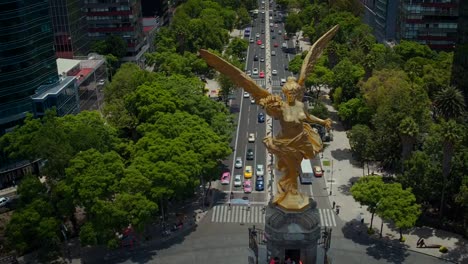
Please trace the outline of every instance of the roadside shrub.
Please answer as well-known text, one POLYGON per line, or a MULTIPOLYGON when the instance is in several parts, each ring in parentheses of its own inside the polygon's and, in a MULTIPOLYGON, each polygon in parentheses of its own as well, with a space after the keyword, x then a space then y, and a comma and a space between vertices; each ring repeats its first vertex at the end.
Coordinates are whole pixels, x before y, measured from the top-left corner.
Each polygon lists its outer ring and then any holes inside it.
POLYGON ((446 247, 442 246, 439 248, 439 252, 443 253, 447 253, 448 251, 448 249, 446 247))

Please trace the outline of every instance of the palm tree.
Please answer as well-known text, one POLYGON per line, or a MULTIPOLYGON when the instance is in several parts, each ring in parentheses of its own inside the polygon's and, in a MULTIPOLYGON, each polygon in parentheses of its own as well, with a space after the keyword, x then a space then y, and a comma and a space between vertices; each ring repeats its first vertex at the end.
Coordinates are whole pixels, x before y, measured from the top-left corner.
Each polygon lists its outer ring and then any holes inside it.
POLYGON ((401 161, 402 167, 402 171, 404 162, 408 159, 413 149, 413 147, 416 142, 416 138, 418 134, 419 129, 417 124, 414 120, 414 119, 410 117, 406 117, 406 118, 402 120, 398 128, 401 141, 402 152, 401 155, 402 163, 401 161))
POLYGON ((450 86, 441 90, 440 92, 435 95, 434 105, 436 109, 436 113, 441 116, 447 120, 454 118, 455 119, 464 115, 465 110, 465 106, 464 97, 461 91, 454 87, 450 86))
POLYGON ((448 179, 450 175, 452 167, 452 160, 455 151, 454 148, 457 145, 461 138, 463 131, 457 123, 453 119, 448 121, 443 121, 441 124, 441 129, 443 141, 443 149, 442 168, 443 184, 442 189, 440 209, 440 213, 439 217, 442 218, 444 206, 445 193, 448 179))

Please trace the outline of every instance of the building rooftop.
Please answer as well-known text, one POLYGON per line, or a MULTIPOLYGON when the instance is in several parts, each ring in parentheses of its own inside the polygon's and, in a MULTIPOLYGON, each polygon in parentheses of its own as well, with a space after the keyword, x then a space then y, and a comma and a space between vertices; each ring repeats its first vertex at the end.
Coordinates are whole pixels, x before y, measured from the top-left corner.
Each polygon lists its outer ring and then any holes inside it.
POLYGON ((52 86, 48 85, 50 87, 46 87, 49 89, 40 89, 43 87, 38 87, 38 93, 30 97, 34 100, 41 100, 45 99, 49 95, 57 95, 64 88, 76 79, 76 77, 68 76, 66 76, 61 78, 59 82, 52 86))
POLYGON ((56 60, 57 62, 58 73, 64 75, 65 77, 66 73, 68 72, 72 69, 79 65, 81 61, 79 60, 71 59, 67 59, 59 58, 56 60), (63 74, 64 72, 65 74, 63 74))

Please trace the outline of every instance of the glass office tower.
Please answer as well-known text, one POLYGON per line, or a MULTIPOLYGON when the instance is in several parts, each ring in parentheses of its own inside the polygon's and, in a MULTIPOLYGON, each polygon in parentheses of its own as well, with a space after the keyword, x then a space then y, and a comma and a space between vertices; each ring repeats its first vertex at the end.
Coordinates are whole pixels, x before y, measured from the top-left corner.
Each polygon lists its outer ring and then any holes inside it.
POLYGON ((52 28, 49 13, 49 4, 47 0, 5 0, 0 2, 0 134, 15 125, 24 118, 27 112, 34 112, 31 97, 39 86, 57 83, 59 79, 57 69, 52 28))

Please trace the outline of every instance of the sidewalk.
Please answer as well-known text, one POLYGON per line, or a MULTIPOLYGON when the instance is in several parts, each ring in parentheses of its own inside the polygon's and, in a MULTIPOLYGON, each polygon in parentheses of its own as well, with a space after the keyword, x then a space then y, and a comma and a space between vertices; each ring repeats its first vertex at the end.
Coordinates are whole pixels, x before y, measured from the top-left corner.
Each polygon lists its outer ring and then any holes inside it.
MULTIPOLYGON (((326 146, 323 156, 326 159, 333 161, 333 167, 323 166, 325 171, 325 178, 328 192, 332 191, 332 195, 329 197, 331 205, 334 202, 340 206, 339 218, 352 227, 352 231, 358 232, 367 235, 366 229, 360 223, 362 217, 367 228, 370 224, 371 215, 367 210, 367 206, 362 206, 353 199, 350 190, 353 183, 363 176, 363 169, 358 163, 353 160, 352 154, 346 132, 338 118, 337 112, 331 105, 330 100, 325 100, 325 104, 330 112, 333 123, 333 141, 326 146), (331 172, 326 172, 328 167, 331 172)), ((409 230, 404 230, 403 235, 406 241, 401 243, 399 240, 399 230, 390 223, 384 222, 382 236, 382 238, 379 237, 382 220, 376 215, 374 215, 373 228, 376 232, 370 236, 379 240, 387 242, 393 246, 398 246, 403 247, 409 250, 449 260, 455 262, 468 263, 468 241, 459 235, 448 232, 427 227, 420 227, 409 230), (441 253, 438 248, 421 248, 415 247, 419 238, 424 238, 426 245, 435 244, 439 244, 449 249, 447 254, 441 253)), ((322 93, 328 94, 328 90, 322 89, 322 93)), ((347 227, 344 227, 342 231, 346 231, 347 227)), ((367 167, 365 172, 367 175, 367 167)))

